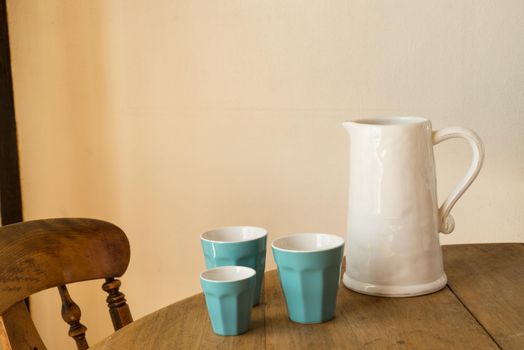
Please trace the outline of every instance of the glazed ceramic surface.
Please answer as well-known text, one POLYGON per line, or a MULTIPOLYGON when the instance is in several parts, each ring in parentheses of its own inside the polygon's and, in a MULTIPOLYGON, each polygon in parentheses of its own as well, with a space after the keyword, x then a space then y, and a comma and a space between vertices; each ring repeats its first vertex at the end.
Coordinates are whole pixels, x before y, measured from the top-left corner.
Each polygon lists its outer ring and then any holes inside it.
POLYGON ((260 298, 264 275, 266 254, 267 230, 258 227, 246 226, 234 226, 221 228, 206 232, 201 235, 201 242, 205 259, 206 269, 222 266, 243 266, 253 268, 256 272, 256 282, 255 295, 253 300, 254 306, 260 302, 260 298))
POLYGON ((482 142, 473 131, 458 127, 452 127, 433 132, 430 120, 419 117, 392 117, 345 122, 343 125, 349 133, 350 145, 349 198, 347 240, 348 244, 346 272, 343 281, 346 286, 353 290, 367 294, 386 296, 411 296, 431 293, 444 287, 447 281, 443 268, 442 255, 438 233, 452 233, 455 223, 450 213, 451 208, 477 176, 482 164, 484 153, 482 142), (435 170, 433 146, 447 139, 456 137, 463 138, 469 142, 473 152, 473 160, 467 173, 440 207, 437 202, 435 170))
POLYGON ((272 244, 272 250, 278 269, 279 278, 286 302, 289 316, 292 321, 303 323, 318 323, 327 321, 333 318, 335 314, 336 298, 341 272, 341 265, 343 254, 344 241, 340 236, 313 233, 288 236, 275 240, 272 244))
POLYGON ((208 311, 214 332, 220 335, 236 335, 244 333, 248 331, 256 282, 256 271, 250 268, 238 266, 226 266, 208 270, 202 273, 200 277, 202 287, 205 297, 208 311))

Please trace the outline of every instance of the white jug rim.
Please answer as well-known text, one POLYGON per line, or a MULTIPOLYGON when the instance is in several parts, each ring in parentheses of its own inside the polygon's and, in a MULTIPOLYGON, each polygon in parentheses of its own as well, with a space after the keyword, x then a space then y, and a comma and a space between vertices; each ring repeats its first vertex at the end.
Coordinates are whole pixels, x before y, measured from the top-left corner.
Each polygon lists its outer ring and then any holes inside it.
POLYGON ((392 127, 396 126, 419 125, 430 121, 426 118, 418 116, 387 116, 385 117, 376 117, 359 119, 355 120, 345 121, 342 125, 357 125, 379 127, 392 127))

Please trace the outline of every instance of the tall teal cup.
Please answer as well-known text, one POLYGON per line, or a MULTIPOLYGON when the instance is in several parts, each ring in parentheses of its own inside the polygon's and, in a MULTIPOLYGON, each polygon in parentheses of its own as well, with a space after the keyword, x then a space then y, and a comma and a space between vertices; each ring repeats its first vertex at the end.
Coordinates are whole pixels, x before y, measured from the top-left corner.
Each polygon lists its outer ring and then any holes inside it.
POLYGON ((256 272, 256 284, 253 305, 259 305, 264 275, 266 254, 267 234, 267 230, 258 227, 248 226, 233 226, 216 229, 206 232, 201 235, 201 242, 205 259, 206 269, 222 266, 243 266, 253 268, 256 272))
POLYGON ((204 292, 206 303, 212 326, 214 332, 220 335, 236 335, 244 333, 248 331, 256 282, 256 271, 250 268, 239 266, 225 266, 207 270, 200 275, 201 285, 204 292))
POLYGON ((286 302, 289 316, 291 320, 300 323, 321 323, 331 319, 335 316, 336 299, 341 273, 341 265, 343 256, 344 240, 340 237, 335 235, 316 233, 299 234, 276 239, 272 244, 273 255, 277 265, 279 278, 286 302))

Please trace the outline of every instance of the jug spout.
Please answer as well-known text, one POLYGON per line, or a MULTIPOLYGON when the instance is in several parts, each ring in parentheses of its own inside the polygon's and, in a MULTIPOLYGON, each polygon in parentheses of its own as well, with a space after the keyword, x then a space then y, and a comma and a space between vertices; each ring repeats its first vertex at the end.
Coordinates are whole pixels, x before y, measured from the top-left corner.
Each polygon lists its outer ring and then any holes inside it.
POLYGON ((353 122, 347 121, 346 121, 342 123, 342 125, 346 131, 350 134, 351 134, 351 133, 353 122))

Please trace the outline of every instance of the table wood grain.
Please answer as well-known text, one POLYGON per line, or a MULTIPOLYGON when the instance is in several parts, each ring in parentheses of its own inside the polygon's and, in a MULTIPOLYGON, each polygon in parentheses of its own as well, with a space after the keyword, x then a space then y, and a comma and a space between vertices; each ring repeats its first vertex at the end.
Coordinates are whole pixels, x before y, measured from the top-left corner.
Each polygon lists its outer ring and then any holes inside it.
POLYGON ((289 320, 283 296, 276 271, 267 271, 262 302, 253 311, 250 331, 244 335, 225 337, 215 335, 212 331, 203 295, 199 294, 168 306, 130 324, 96 345, 92 349, 259 349, 489 349, 524 349, 524 245, 519 243, 506 244, 488 244, 444 246, 445 269, 448 276, 448 287, 430 295, 406 298, 388 298, 368 296, 353 292, 341 285, 338 295, 336 317, 332 320, 323 324, 307 325, 298 324, 289 320))

